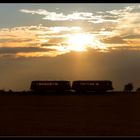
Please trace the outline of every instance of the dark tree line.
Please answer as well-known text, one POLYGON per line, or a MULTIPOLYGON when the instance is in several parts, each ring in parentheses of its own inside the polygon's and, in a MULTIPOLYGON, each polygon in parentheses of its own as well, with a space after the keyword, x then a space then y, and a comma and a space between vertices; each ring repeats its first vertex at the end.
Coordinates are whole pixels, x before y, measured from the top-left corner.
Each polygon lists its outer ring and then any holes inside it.
POLYGON ((124 91, 127 92, 131 92, 134 88, 132 83, 129 83, 124 86, 124 91))

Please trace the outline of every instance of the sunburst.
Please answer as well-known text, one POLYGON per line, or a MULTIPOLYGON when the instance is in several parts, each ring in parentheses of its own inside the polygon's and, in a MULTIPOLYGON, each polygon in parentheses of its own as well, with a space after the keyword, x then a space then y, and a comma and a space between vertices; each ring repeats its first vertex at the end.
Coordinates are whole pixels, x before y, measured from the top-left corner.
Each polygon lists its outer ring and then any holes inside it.
POLYGON ((86 51, 88 45, 91 45, 93 42, 93 36, 91 34, 79 33, 77 34, 71 34, 68 38, 67 42, 69 45, 69 50, 74 51, 80 51, 78 52, 86 51))

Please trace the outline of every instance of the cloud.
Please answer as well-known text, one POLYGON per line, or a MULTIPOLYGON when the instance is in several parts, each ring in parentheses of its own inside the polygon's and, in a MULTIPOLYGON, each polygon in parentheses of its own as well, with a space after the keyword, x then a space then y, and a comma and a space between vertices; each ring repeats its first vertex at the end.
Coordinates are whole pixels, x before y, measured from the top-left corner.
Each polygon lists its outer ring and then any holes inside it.
POLYGON ((40 57, 47 56, 52 57, 66 53, 65 45, 67 45, 65 41, 67 37, 68 34, 75 33, 81 31, 81 28, 79 27, 74 26, 72 27, 48 27, 40 25, 36 26, 25 26, 10 28, 4 28, 0 29, 0 57, 7 57, 11 56, 16 57, 40 57))
POLYGON ((46 10, 42 9, 34 10, 21 9, 20 12, 35 14, 43 15, 46 16, 42 18, 46 20, 58 21, 73 20, 85 20, 93 18, 93 13, 85 12, 75 12, 71 14, 65 15, 62 13, 50 12, 46 10))
MULTIPOLYGON (((112 18, 115 16, 115 18, 117 18, 118 23, 114 24, 113 28, 110 29, 112 30, 108 30, 105 26, 99 33, 99 37, 100 36, 102 42, 106 44, 110 49, 114 47, 114 51, 116 49, 121 49, 136 50, 140 51, 140 26, 139 28, 140 22, 140 10, 138 10, 139 5, 137 6, 130 6, 126 7, 123 9, 118 10, 106 11, 107 14, 108 12, 111 16, 109 17, 112 18)), ((110 23, 110 27, 112 27, 111 25, 110 23)))
POLYGON ((0 54, 14 54, 22 52, 26 53, 31 52, 46 52, 44 51, 48 52, 46 51, 53 51, 51 49, 43 48, 39 47, 41 48, 37 47, 14 47, 16 48, 12 47, 13 48, 9 47, 0 47, 0 54))
POLYGON ((101 12, 103 11, 93 12, 95 13, 89 12, 78 12, 78 11, 68 14, 53 12, 48 11, 44 9, 32 10, 25 9, 21 9, 20 12, 32 14, 36 14, 44 16, 43 17, 42 19, 46 20, 55 21, 76 21, 78 22, 79 20, 84 21, 90 22, 96 24, 100 23, 104 23, 109 22, 118 23, 120 18, 122 18, 125 14, 138 10, 140 6, 138 5, 134 6, 133 4, 132 6, 128 6, 123 8, 123 9, 116 10, 116 9, 109 11, 101 12))
POLYGON ((25 9, 21 9, 20 12, 32 14, 37 14, 41 16, 43 20, 47 20, 47 25, 49 22, 54 23, 44 26, 41 24, 38 25, 24 26, 9 28, 0 28, 0 40, 1 54, 9 54, 13 54, 17 56, 28 57, 56 56, 68 53, 71 51, 70 46, 67 41, 69 37, 79 33, 89 34, 93 37, 92 42, 88 43, 87 48, 91 48, 99 51, 106 48, 107 51, 111 51, 117 49, 128 49, 134 50, 134 49, 139 51, 140 43, 139 38, 140 40, 140 14, 139 9, 140 5, 131 5, 133 6, 128 6, 121 9, 116 9, 108 11, 103 11, 105 12, 100 11, 92 13, 90 12, 75 12, 67 14, 60 12, 50 12, 44 9, 32 10, 25 9), (58 22, 60 22, 60 26, 56 26, 58 22))
POLYGON ((53 56, 52 52, 54 51, 53 49, 40 47, 41 48, 35 47, 14 47, 16 48, 12 47, 13 48, 9 47, 0 47, 0 57, 6 58, 7 57, 15 58, 20 57, 38 57, 43 56, 43 54, 47 56, 51 56, 51 53, 53 56))
POLYGON ((115 37, 110 37, 109 39, 109 37, 102 40, 104 43, 116 44, 120 44, 127 43, 119 36, 113 36, 115 37))
POLYGON ((36 26, 26 26, 10 28, 5 28, 0 29, 0 47, 20 47, 27 46, 27 47, 31 45, 32 46, 40 46, 41 43, 45 41, 46 42, 48 41, 52 43, 61 42, 65 39, 67 34, 73 33, 81 31, 81 28, 79 27, 48 27, 40 25, 36 26))
POLYGON ((107 17, 104 18, 103 15, 99 14, 101 15, 95 15, 94 13, 86 12, 74 12, 70 14, 64 15, 66 14, 61 13, 51 12, 48 11, 43 9, 33 10, 22 9, 19 11, 24 13, 37 14, 45 16, 42 19, 46 20, 55 21, 78 21, 76 22, 80 21, 78 20, 85 21, 93 23, 111 22, 118 22, 115 18, 115 21, 113 18, 107 19, 107 17))

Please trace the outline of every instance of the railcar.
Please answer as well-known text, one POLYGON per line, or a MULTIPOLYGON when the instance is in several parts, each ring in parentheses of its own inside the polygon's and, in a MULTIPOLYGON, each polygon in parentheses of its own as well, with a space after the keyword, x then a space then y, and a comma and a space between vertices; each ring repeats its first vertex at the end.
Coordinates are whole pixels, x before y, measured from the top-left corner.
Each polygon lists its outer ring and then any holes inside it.
POLYGON ((73 81, 72 85, 72 89, 76 91, 77 92, 89 92, 87 91, 92 92, 105 92, 109 90, 113 90, 112 81, 107 80, 103 81, 98 81, 100 80, 96 81, 92 81, 90 80, 84 81, 80 80, 78 81, 73 81))
POLYGON ((70 81, 32 81, 31 84, 30 89, 35 92, 59 92, 57 91, 61 92, 60 91, 62 92, 67 91, 71 89, 70 81))

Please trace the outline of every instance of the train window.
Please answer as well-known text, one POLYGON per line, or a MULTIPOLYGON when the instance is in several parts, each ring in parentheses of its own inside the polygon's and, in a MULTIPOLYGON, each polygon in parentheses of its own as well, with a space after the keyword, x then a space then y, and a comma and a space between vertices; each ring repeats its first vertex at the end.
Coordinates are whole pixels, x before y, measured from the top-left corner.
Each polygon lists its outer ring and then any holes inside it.
POLYGON ((99 84, 100 83, 96 83, 97 87, 99 84))
POLYGON ((93 81, 92 83, 91 81, 90 85, 94 85, 93 81))
POLYGON ((85 83, 80 83, 80 85, 85 85, 85 83))
POLYGON ((54 85, 58 85, 58 83, 54 83, 54 85))
POLYGON ((44 85, 44 83, 38 83, 39 87, 40 86, 44 85))
POLYGON ((90 83, 88 82, 86 83, 84 84, 86 85, 90 85, 90 83))
POLYGON ((106 85, 110 85, 112 83, 108 82, 107 81, 106 85))

